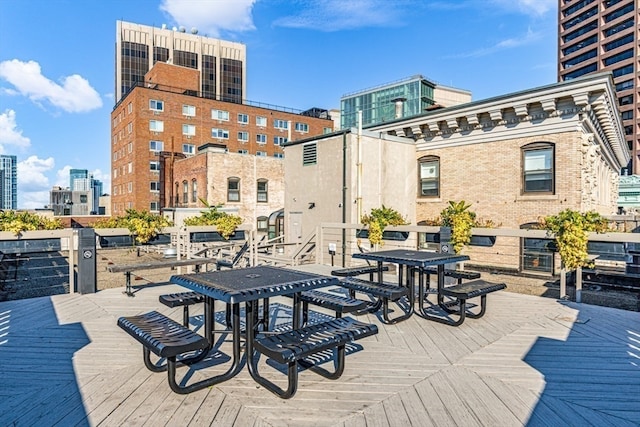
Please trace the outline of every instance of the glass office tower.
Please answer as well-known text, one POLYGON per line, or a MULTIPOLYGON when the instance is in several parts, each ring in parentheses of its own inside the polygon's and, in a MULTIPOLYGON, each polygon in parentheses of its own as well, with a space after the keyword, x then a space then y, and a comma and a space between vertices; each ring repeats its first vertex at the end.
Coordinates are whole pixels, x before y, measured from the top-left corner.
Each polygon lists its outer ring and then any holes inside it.
POLYGON ((0 209, 15 210, 17 209, 17 157, 10 155, 0 155, 0 209))

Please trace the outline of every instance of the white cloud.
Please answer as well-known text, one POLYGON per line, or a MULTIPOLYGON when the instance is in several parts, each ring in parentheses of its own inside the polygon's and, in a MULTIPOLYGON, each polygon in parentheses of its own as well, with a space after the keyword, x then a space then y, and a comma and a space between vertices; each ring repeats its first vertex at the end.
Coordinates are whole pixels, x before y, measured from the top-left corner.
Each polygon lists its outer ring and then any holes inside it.
POLYGON ((61 169, 57 170, 56 175, 56 180, 54 185, 59 187, 68 188, 70 185, 70 171, 72 168, 72 166, 66 165, 61 169))
POLYGON ((50 171, 55 167, 55 162, 53 158, 41 159, 36 156, 31 156, 24 161, 18 162, 17 167, 18 195, 19 208, 24 209, 29 209, 42 208, 49 203, 49 192, 51 188, 46 172, 50 171))
POLYGON ((557 0, 492 0, 492 2, 495 6, 503 8, 509 11, 515 11, 529 15, 539 17, 546 14, 548 11, 553 10, 557 7, 557 0))
POLYGON ((489 47, 479 49, 469 52, 448 56, 448 58, 460 58, 479 57, 489 55, 499 51, 518 47, 532 43, 538 40, 542 37, 542 34, 538 32, 534 32, 529 28, 527 32, 524 36, 517 38, 511 38, 502 40, 489 47))
POLYGON ((10 145, 16 147, 25 148, 30 146, 30 139, 22 135, 22 130, 17 129, 15 111, 10 109, 0 114, 0 154, 7 154, 6 146, 10 145))
POLYGON ((404 21, 400 17, 403 7, 409 3, 401 1, 375 0, 315 0, 300 2, 305 7, 296 14, 283 17, 275 21, 274 25, 293 28, 305 28, 326 31, 335 31, 369 27, 384 27, 397 26, 404 21))
POLYGON ((199 33, 206 34, 211 37, 219 37, 220 31, 239 32, 255 30, 252 17, 252 7, 257 0, 221 0, 213 1, 191 0, 163 0, 159 8, 166 13, 175 21, 176 25, 183 26, 189 31, 193 28, 198 29, 199 33))
POLYGON ((87 112, 102 107, 102 101, 99 95, 86 79, 76 74, 61 78, 59 84, 43 76, 40 65, 34 61, 23 62, 16 59, 0 62, 0 77, 14 86, 18 94, 25 96, 38 105, 46 102, 69 113, 87 112))

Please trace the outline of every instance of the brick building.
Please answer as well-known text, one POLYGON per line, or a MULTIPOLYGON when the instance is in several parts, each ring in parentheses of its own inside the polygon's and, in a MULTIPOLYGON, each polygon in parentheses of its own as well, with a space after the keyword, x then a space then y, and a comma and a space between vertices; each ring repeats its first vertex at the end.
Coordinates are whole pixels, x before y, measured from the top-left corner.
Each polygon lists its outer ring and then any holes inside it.
MULTIPOLYGON (((111 147, 112 161, 111 215, 123 215, 128 208, 157 212, 166 207, 201 207, 200 197, 211 203, 236 202, 220 196, 233 190, 233 186, 241 184, 245 191, 252 187, 245 178, 253 175, 261 159, 272 165, 274 160, 281 161, 283 154, 281 144, 289 140, 296 140, 333 131, 333 122, 324 110, 313 109, 306 113, 283 108, 266 108, 248 103, 228 102, 203 97, 200 91, 200 70, 159 62, 145 75, 144 84, 133 87, 114 108, 111 114, 112 130, 111 147), (229 158, 240 159, 227 169, 215 167, 218 163, 224 164, 225 153, 229 158), (212 177, 209 170, 224 171, 225 176, 212 177), (257 157, 249 163, 238 155, 257 157), (214 156, 206 148, 217 147, 218 151, 214 156), (184 182, 188 183, 186 203, 184 196, 184 182)), ((279 187, 275 182, 283 176, 266 175, 259 179, 268 179, 272 190, 279 187)), ((246 213, 246 218, 256 217, 255 213, 246 213)), ((277 172, 278 168, 269 166, 269 170, 277 172)))
MULTIPOLYGON (((616 214, 617 208, 619 171, 630 160, 611 75, 603 72, 568 81, 424 113, 420 115, 365 128, 360 135, 353 129, 337 133, 286 143, 285 176, 287 184, 285 204, 286 237, 295 242, 296 236, 307 236, 320 223, 359 223, 362 214, 383 205, 397 210, 414 226, 437 218, 450 201, 466 201, 479 218, 506 228, 526 227, 543 216, 552 215, 568 208, 582 212, 593 210, 603 215, 616 214), (310 193, 309 185, 318 190, 310 193)), ((519 244, 523 250, 538 243, 532 238, 514 242, 496 242, 484 256, 490 263, 491 253, 504 252, 511 256, 512 268, 519 268, 519 244)))

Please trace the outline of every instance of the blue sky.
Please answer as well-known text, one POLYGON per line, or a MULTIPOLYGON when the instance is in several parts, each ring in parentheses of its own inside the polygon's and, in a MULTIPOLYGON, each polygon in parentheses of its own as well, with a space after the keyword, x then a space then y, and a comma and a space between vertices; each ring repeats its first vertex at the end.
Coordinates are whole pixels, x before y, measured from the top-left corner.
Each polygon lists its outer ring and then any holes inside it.
POLYGON ((247 100, 294 108, 338 108, 341 95, 420 74, 438 83, 471 91, 474 101, 556 82, 557 0, 467 0, 447 1, 407 0, 0 0, 0 153, 18 156, 18 208, 40 208, 48 204, 49 192, 54 185, 69 186, 69 168, 87 169, 105 184, 105 191, 110 193, 110 114, 114 105, 114 69, 116 20, 120 20, 159 27, 163 24, 199 29, 199 34, 241 42, 247 45, 247 100))

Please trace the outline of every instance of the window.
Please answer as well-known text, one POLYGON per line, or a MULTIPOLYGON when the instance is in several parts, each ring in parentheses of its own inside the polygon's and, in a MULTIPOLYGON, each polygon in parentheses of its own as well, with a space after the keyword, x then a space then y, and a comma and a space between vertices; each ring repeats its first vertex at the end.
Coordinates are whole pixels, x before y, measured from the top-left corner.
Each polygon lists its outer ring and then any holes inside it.
POLYGON ((634 26, 634 18, 631 18, 615 26, 605 30, 604 31, 605 36, 608 37, 626 29, 634 26))
POLYGON ((609 22, 618 18, 634 10, 635 6, 635 2, 632 2, 622 7, 611 13, 604 16, 604 22, 609 22))
POLYGON ((624 120, 628 120, 633 119, 633 110, 628 110, 630 111, 625 111, 621 113, 621 119, 624 120))
POLYGON ((266 127, 267 125, 267 119, 266 117, 256 116, 256 124, 257 126, 266 127))
POLYGON ((127 166, 128 172, 130 175, 133 171, 133 166, 132 162, 129 162, 127 166))
POLYGON ((248 114, 238 113, 237 118, 238 116, 238 123, 240 123, 247 124, 249 120, 248 114))
POLYGON ((328 127, 324 127, 323 130, 323 134, 328 134, 333 132, 332 128, 328 127))
POLYGON ((307 144, 303 146, 303 166, 312 165, 317 164, 317 143, 310 143, 312 144, 307 144))
POLYGON ((579 2, 566 9, 563 13, 564 17, 572 14, 583 8, 594 1, 595 0, 583 0, 579 2))
POLYGON ((150 211, 159 211, 159 203, 157 202, 150 202, 150 211))
POLYGON ((183 124, 182 127, 182 134, 186 136, 195 136, 196 132, 196 128, 195 125, 187 124, 183 124))
POLYGON ((151 140, 149 144, 149 147, 150 151, 158 152, 163 151, 163 141, 151 140))
POLYGON ((194 155, 195 153, 195 145, 193 144, 182 144, 182 152, 187 155, 194 155))
POLYGON ((150 128, 149 126, 150 131, 157 132, 163 132, 164 126, 164 125, 163 121, 154 120, 150 120, 150 128))
POLYGON ((228 179, 227 190, 227 202, 240 202, 240 179, 233 177, 228 179))
POLYGON ((607 51, 617 48, 626 44, 632 43, 634 39, 634 35, 633 33, 629 33, 629 34, 611 42, 607 43, 604 44, 604 50, 607 51))
POLYGON ((175 204, 177 206, 179 206, 180 202, 179 197, 179 184, 177 181, 175 184, 175 204))
POLYGON ((132 103, 130 103, 132 102, 128 103, 127 108, 127 112, 128 114, 132 113, 132 103))
POLYGON ((237 135, 238 135, 238 140, 242 142, 248 142, 249 138, 249 133, 245 131, 239 131, 237 135))
POLYGON ((268 181, 263 179, 259 179, 257 182, 257 202, 264 202, 264 203, 268 202, 268 181))
POLYGON ((256 156, 262 157, 266 157, 267 155, 268 154, 264 151, 256 151, 256 156))
POLYGON ((229 121, 229 112, 227 111, 211 109, 211 118, 214 119, 226 121, 229 121))
POLYGON ((259 144, 266 144, 267 136, 264 134, 257 134, 256 137, 256 142, 259 144))
POLYGON ((574 78, 576 78, 585 74, 593 72, 597 70, 597 65, 594 63, 581 68, 570 72, 564 75, 564 80, 570 80, 574 78))
POLYGON ((296 122, 295 125, 295 130, 301 132, 308 132, 308 124, 304 123, 296 122))
POLYGON ((127 147, 128 153, 131 153, 133 149, 133 143, 131 142, 127 144, 127 147))
POLYGON ((632 48, 607 58, 604 61, 605 66, 608 66, 629 58, 633 57, 633 48, 632 48))
POLYGON ((188 203, 188 199, 189 189, 188 183, 185 179, 182 184, 183 188, 182 201, 185 205, 186 204, 188 203))
POLYGON ((248 150, 244 149, 241 149, 237 151, 239 152, 237 153, 242 154, 248 154, 248 150))
POLYGON ((634 99, 633 94, 625 96, 619 98, 619 105, 628 105, 633 104, 634 101, 632 100, 634 99))
POLYGON ((128 123, 127 126, 127 133, 130 134, 132 133, 133 129, 133 125, 132 123, 128 123))
POLYGON ((554 146, 549 143, 534 143, 522 147, 523 165, 523 193, 543 193, 554 194, 554 146))
POLYGON ((157 181, 151 181, 150 184, 150 191, 155 192, 159 192, 160 190, 160 183, 157 181))
POLYGON ((191 201, 195 203, 196 201, 197 203, 197 181, 198 180, 194 179, 192 181, 192 194, 191 201))
POLYGON ((568 21, 563 24, 563 29, 566 30, 586 20, 591 17, 596 15, 598 11, 598 7, 596 6, 574 17, 568 21))
POLYGON ((275 154, 274 152, 274 157, 276 158, 280 158, 280 159, 284 158, 284 157, 283 153, 280 153, 276 152, 275 154))
POLYGON ((615 70, 614 69, 612 73, 614 77, 615 78, 624 75, 633 73, 633 69, 634 67, 632 63, 628 65, 615 70))
POLYGON ((151 161, 150 164, 150 171, 159 171, 160 169, 160 162, 156 161, 151 161))
POLYGON ((634 82, 633 80, 626 80, 615 85, 615 89, 616 91, 620 91, 629 89, 633 88, 634 82))
POLYGON ((268 217, 264 216, 261 216, 257 218, 257 231, 261 231, 265 232, 268 231, 268 217))
POLYGON ((439 197, 439 164, 440 162, 438 157, 432 156, 424 156, 418 160, 419 164, 419 182, 420 192, 419 196, 426 197, 439 197))
POLYGON ((191 105, 183 105, 182 108, 182 113, 184 116, 193 117, 196 115, 196 107, 191 105))
POLYGON ((149 102, 149 109, 155 111, 163 111, 163 107, 164 105, 163 101, 150 99, 149 102))
POLYGON ((598 36, 599 35, 595 34, 577 43, 562 50, 562 54, 566 56, 583 48, 598 42, 598 36))
POLYGON ((128 193, 132 193, 133 191, 133 183, 131 182, 130 181, 127 185, 128 193))
POLYGON ((80 197, 80 203, 87 203, 88 197, 87 199, 87 195, 83 194, 81 194, 80 197))
POLYGON ((592 58, 596 57, 597 53, 597 49, 592 49, 573 58, 563 62, 562 63, 563 68, 570 68, 580 63, 592 58))
POLYGON ((591 31, 596 29, 598 26, 598 22, 599 21, 595 20, 594 21, 568 34, 562 37, 564 43, 575 39, 591 31))
POLYGON ((211 133, 212 138, 224 139, 228 139, 229 137, 229 131, 224 129, 214 128, 212 128, 211 133))
POLYGON ((284 120, 278 119, 274 119, 274 128, 279 129, 288 129, 288 122, 284 120))
POLYGON ((287 142, 287 138, 279 136, 274 136, 274 144, 279 146, 287 142))

